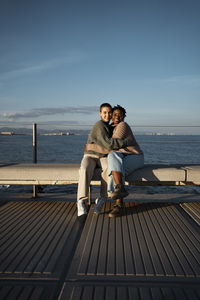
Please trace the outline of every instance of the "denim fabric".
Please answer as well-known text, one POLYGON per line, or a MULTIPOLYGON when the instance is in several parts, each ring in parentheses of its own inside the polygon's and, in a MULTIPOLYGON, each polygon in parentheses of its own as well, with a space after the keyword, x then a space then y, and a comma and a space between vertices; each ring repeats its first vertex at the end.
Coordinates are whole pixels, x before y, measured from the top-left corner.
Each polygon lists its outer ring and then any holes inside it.
POLYGON ((135 170, 144 166, 144 156, 143 154, 137 155, 126 155, 122 153, 118 152, 113 152, 109 153, 107 158, 108 160, 108 174, 110 177, 108 185, 108 192, 113 192, 114 190, 115 184, 113 178, 111 174, 112 171, 117 171, 122 173, 122 179, 124 184, 125 180, 125 176, 129 175, 131 173, 135 170))

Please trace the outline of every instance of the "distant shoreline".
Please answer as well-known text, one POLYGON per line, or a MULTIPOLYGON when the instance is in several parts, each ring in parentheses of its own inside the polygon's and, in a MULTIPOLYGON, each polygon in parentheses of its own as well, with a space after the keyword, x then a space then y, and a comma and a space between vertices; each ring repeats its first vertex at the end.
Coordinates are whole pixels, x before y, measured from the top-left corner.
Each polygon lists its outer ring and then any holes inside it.
MULTIPOLYGON (((135 132, 134 135, 137 136, 200 136, 200 134, 186 134, 166 133, 139 133, 135 132)), ((38 133, 37 136, 48 136, 52 137, 59 136, 84 136, 89 134, 89 132, 87 133, 63 133, 57 132, 59 133, 38 133)), ((0 136, 33 136, 32 133, 14 133, 16 132, 10 133, 4 133, 0 132, 0 136)))
MULTIPOLYGON (((195 130, 191 132, 189 132, 187 126, 184 130, 182 127, 179 131, 179 129, 171 128, 162 128, 158 127, 152 128, 148 128, 148 127, 144 129, 133 128, 134 135, 140 136, 144 135, 145 136, 174 136, 183 135, 188 136, 192 135, 195 136, 199 136, 200 134, 200 128, 195 128, 199 130, 195 130)), ((65 136, 77 135, 79 136, 88 135, 90 131, 90 129, 84 129, 66 128, 68 129, 62 128, 48 128, 44 129, 40 127, 37 127, 37 136, 60 136, 64 135, 65 136)), ((10 127, 4 126, 6 127, 0 127, 0 136, 4 135, 9 136, 15 135, 28 136, 32 136, 33 134, 33 129, 31 128, 19 127, 10 127)))

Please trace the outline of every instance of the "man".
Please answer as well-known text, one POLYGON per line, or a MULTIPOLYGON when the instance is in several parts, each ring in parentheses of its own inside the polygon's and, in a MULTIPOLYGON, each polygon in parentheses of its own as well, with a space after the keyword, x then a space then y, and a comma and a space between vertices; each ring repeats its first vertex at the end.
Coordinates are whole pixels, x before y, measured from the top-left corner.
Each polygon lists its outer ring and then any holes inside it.
POLYGON ((101 119, 94 125, 89 135, 83 158, 81 162, 79 173, 79 179, 77 197, 77 201, 78 217, 88 214, 85 203, 88 197, 88 191, 89 187, 94 171, 95 167, 101 167, 102 171, 101 178, 101 185, 100 198, 96 199, 96 203, 95 212, 98 213, 103 205, 107 197, 107 178, 106 180, 107 172, 107 153, 111 150, 117 150, 125 147, 128 145, 128 141, 125 139, 120 139, 112 138, 112 130, 109 124, 112 116, 112 106, 108 103, 103 103, 100 107, 100 115, 101 119), (91 151, 87 145, 93 145, 92 149, 91 151), (107 151, 102 150, 106 149, 107 151))

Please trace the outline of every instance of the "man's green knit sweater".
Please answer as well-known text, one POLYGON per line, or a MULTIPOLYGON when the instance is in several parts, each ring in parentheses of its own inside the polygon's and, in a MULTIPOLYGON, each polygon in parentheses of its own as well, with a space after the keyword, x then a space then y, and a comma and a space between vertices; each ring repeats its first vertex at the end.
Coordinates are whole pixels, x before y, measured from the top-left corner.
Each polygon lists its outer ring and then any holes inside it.
MULTIPOLYGON (((102 120, 99 120, 93 127, 89 135, 88 139, 87 144, 96 144, 108 150, 117 150, 121 148, 125 148, 128 144, 127 140, 125 139, 112 138, 112 129, 110 125, 102 120)), ((105 156, 105 154, 90 150, 86 150, 85 153, 88 154, 95 154, 101 157, 105 156)))

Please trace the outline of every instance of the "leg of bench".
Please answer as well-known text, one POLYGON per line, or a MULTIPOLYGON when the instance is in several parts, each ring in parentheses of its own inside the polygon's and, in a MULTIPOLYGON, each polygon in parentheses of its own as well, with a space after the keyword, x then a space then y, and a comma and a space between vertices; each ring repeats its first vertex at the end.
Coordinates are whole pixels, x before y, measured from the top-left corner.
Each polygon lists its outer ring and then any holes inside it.
POLYGON ((33 198, 36 198, 37 196, 37 186, 35 185, 33 185, 33 198))
POLYGON ((92 187, 93 186, 89 185, 88 198, 88 204, 90 207, 91 203, 91 195, 92 187))

